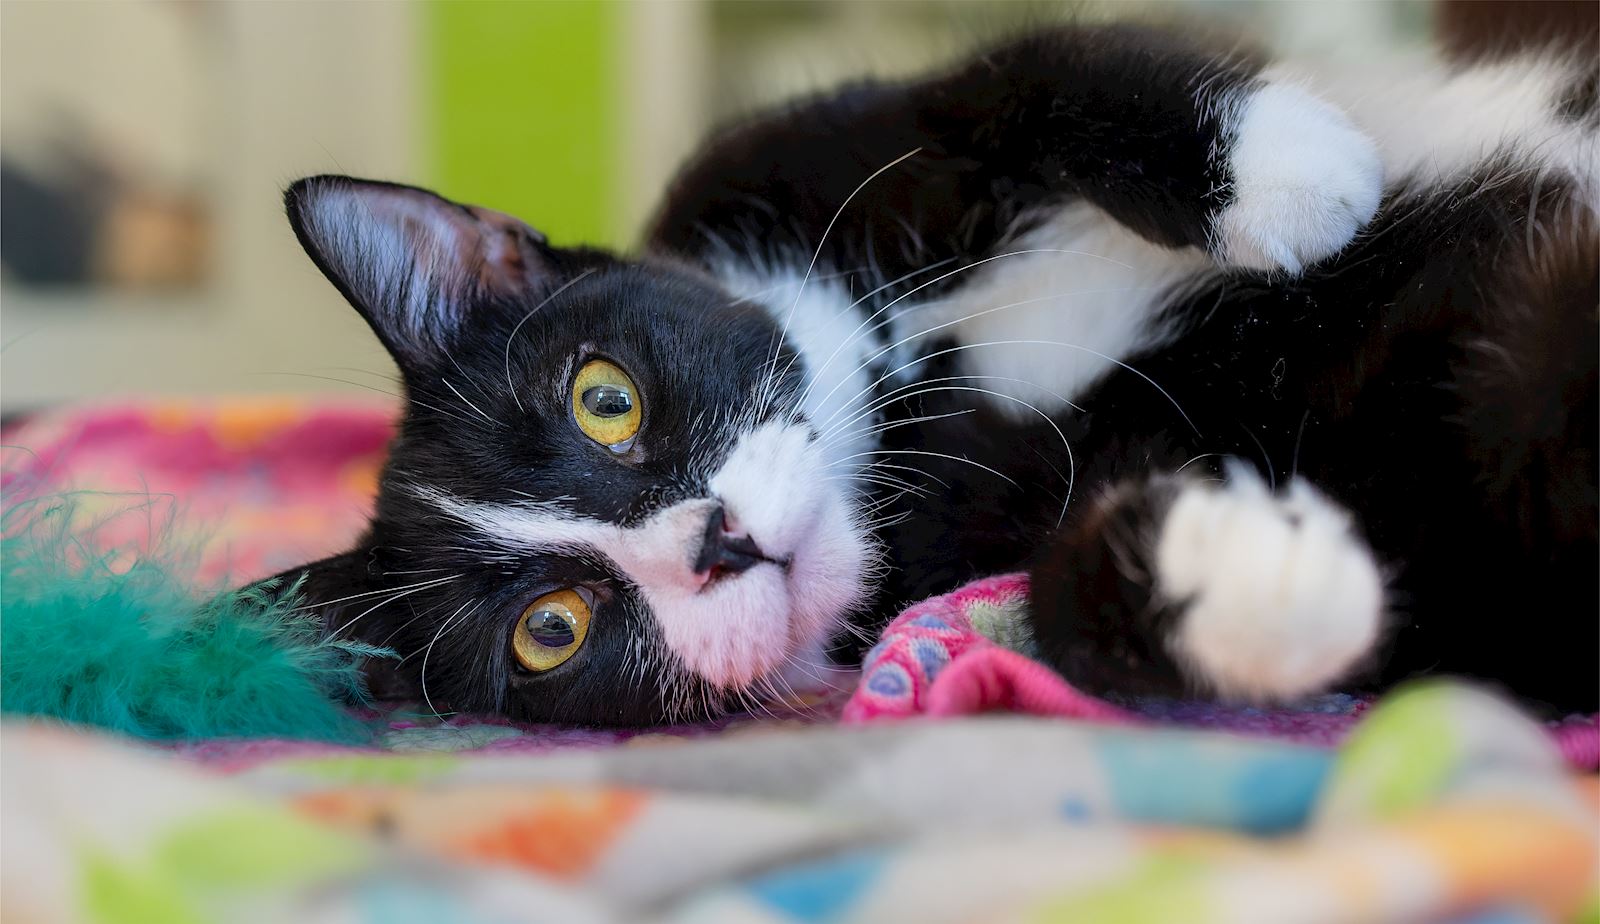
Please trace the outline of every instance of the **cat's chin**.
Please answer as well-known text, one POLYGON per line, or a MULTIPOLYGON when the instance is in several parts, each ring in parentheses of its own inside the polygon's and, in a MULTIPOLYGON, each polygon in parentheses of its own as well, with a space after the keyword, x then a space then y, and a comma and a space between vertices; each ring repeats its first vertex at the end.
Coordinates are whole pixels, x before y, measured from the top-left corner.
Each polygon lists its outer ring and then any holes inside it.
POLYGON ((688 670, 713 686, 724 689, 742 689, 786 661, 796 615, 795 598, 789 573, 778 564, 763 562, 738 575, 728 576, 689 594, 666 596, 652 595, 651 606, 666 643, 688 670))

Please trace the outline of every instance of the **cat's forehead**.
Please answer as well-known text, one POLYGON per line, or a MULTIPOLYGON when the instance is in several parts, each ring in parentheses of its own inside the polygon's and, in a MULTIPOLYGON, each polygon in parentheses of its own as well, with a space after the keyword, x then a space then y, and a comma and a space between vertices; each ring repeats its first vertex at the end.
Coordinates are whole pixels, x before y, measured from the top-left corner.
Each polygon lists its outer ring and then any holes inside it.
MULTIPOLYGON (((599 357, 616 362, 641 384, 667 390, 659 397, 668 400, 718 393, 730 386, 744 388, 771 366, 771 357, 783 352, 782 332, 765 310, 740 300, 707 279, 649 266, 626 265, 576 277, 551 294, 535 293, 521 303, 506 307, 465 335, 473 341, 473 365, 483 368, 503 367, 500 374, 524 385, 568 379, 584 359, 599 357)), ((557 409, 566 403, 560 389, 548 394, 557 409)))

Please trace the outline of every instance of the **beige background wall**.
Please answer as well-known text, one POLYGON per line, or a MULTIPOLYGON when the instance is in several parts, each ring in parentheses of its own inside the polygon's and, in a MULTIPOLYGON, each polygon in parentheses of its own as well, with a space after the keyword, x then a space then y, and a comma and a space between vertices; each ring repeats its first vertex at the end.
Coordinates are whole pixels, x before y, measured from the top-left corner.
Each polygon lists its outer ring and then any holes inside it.
MULTIPOLYGON (((156 393, 304 390, 338 386, 277 373, 304 372, 352 377, 325 367, 356 366, 385 371, 387 361, 362 324, 303 257, 282 216, 281 187, 301 174, 336 171, 405 178, 414 173, 412 20, 401 3, 334 3, 317 5, 314 28, 307 23, 303 4, 235 3, 214 7, 225 23, 214 71, 221 84, 210 97, 224 106, 210 122, 218 229, 214 279, 206 293, 193 297, 143 296, 145 304, 114 299, 91 305, 73 304, 96 296, 5 291, 0 306, 0 398, 7 409, 32 408, 71 398, 156 393)), ((75 56, 94 52, 70 42, 40 49, 38 39, 58 30, 27 30, 29 15, 99 15, 97 4, 4 4, 0 27, 0 86, 8 73, 45 56, 64 69, 78 66, 75 56)))

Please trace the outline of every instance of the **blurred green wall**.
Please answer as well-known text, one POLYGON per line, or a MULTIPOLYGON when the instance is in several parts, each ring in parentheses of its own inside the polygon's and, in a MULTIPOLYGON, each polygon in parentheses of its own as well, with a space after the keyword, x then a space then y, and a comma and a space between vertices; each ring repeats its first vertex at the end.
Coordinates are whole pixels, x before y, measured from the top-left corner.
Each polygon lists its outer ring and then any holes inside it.
POLYGON ((483 2, 479 0, 429 0, 422 16, 427 116, 423 121, 423 149, 429 182, 451 198, 516 214, 560 244, 619 244, 615 177, 621 132, 619 98, 621 78, 620 37, 622 5, 601 0, 537 0, 533 2, 483 2))

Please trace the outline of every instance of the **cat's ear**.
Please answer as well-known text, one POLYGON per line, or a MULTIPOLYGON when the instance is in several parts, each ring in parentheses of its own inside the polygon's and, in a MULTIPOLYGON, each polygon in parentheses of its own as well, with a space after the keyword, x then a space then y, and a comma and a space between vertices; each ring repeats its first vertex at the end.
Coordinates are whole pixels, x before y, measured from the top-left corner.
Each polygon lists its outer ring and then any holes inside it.
POLYGON ((476 304, 516 295, 540 284, 551 271, 545 238, 518 219, 492 210, 458 204, 425 190, 407 186, 335 176, 314 176, 297 181, 284 193, 288 218, 303 247, 324 273, 367 320, 403 368, 428 364, 449 344, 476 304))

